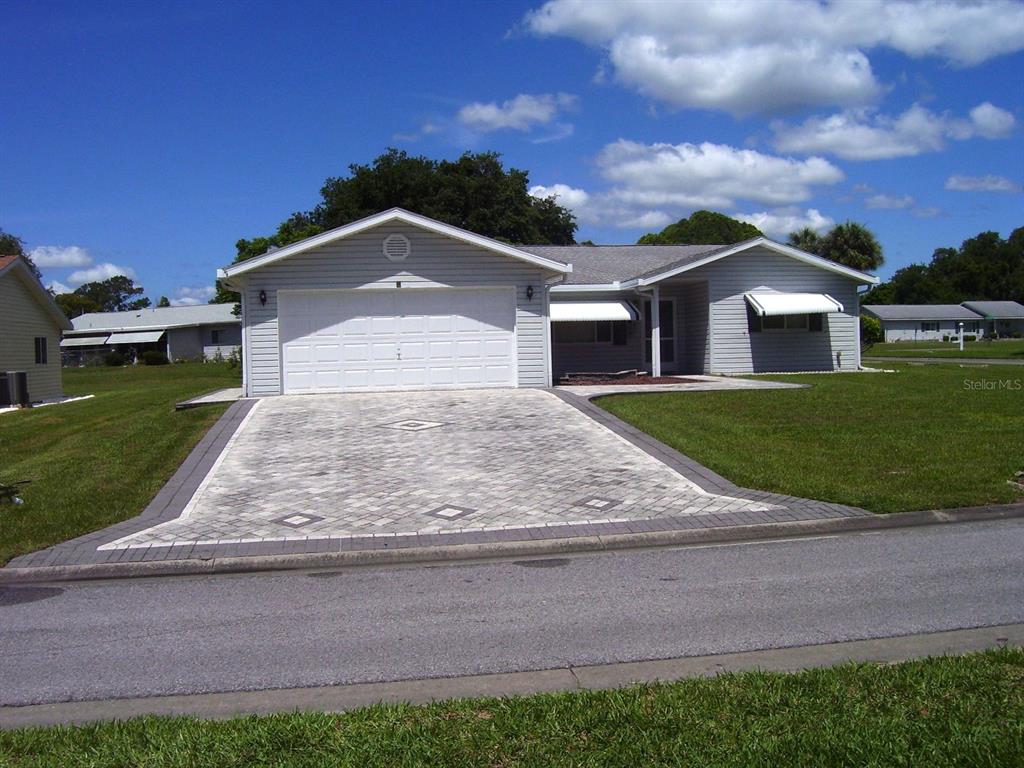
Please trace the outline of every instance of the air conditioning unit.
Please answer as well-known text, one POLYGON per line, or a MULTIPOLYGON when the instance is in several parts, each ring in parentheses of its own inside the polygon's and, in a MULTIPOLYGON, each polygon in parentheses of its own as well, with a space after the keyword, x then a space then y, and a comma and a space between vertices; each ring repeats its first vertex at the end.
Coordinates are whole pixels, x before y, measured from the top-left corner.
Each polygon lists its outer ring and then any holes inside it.
POLYGON ((7 400, 7 405, 19 405, 25 407, 30 406, 31 401, 28 389, 27 372, 23 371, 7 371, 3 378, 7 386, 0 385, 0 405, 4 404, 4 389, 6 390, 7 400))

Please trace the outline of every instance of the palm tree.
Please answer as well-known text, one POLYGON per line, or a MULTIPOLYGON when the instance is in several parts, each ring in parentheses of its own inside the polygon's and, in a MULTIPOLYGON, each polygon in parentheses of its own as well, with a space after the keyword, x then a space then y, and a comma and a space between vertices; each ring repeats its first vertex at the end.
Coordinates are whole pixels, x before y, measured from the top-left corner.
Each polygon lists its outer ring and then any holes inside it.
POLYGON ((818 254, 839 263, 861 271, 875 271, 884 263, 882 248, 875 236, 866 226, 850 221, 834 227, 822 240, 822 246, 818 254))
POLYGON ((817 254, 823 242, 822 237, 813 229, 809 227, 805 227, 799 230, 789 233, 788 238, 788 244, 807 252, 817 254))

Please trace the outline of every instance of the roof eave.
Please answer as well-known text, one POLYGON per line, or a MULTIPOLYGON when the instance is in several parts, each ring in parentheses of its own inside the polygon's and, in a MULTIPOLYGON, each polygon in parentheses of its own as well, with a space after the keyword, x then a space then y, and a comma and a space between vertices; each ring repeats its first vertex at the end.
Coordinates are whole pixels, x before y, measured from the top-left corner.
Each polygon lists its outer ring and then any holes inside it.
POLYGON ((239 263, 218 269, 218 277, 227 280, 292 256, 394 221, 398 221, 462 241, 563 274, 572 273, 572 265, 543 257, 477 234, 398 208, 394 208, 342 226, 239 263))
POLYGON ((758 237, 718 251, 713 251, 706 256, 684 264, 659 272, 651 273, 637 278, 638 286, 647 286, 754 247, 764 247, 781 254, 842 275, 869 285, 876 285, 881 281, 878 277, 831 261, 790 246, 779 243, 764 237, 758 237))
POLYGON ((0 271, 0 276, 14 270, 20 270, 25 284, 29 286, 29 290, 36 294, 40 302, 51 316, 62 331, 70 330, 73 326, 56 303, 54 298, 32 273, 23 259, 17 258, 0 271))

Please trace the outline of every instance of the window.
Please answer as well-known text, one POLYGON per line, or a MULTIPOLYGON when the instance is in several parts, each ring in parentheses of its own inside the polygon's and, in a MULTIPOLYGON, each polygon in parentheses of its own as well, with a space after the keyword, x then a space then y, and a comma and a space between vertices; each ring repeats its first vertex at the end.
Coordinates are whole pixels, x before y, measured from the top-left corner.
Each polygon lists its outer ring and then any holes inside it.
POLYGON ((931 331, 935 332, 939 331, 939 321, 925 321, 921 323, 921 332, 927 332, 931 331))
POLYGON ((622 346, 627 345, 627 321, 573 321, 552 323, 552 334, 554 342, 571 344, 578 343, 598 343, 622 346))
POLYGON ((964 322, 964 333, 979 333, 979 324, 976 320, 971 322, 964 322))
POLYGON ((35 337, 35 363, 39 365, 43 365, 47 364, 47 337, 35 337))
POLYGON ((221 336, 221 330, 217 329, 211 330, 211 345, 219 345, 221 336))
POLYGON ((748 307, 748 327, 751 332, 768 331, 789 331, 793 330, 816 331, 823 331, 823 317, 821 313, 807 314, 779 315, 760 316, 748 307))

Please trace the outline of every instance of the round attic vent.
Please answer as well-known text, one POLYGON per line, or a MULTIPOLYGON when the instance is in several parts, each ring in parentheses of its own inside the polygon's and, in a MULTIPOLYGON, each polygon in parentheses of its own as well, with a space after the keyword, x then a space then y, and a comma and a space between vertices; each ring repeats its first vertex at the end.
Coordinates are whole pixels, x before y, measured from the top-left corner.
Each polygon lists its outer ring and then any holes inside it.
POLYGON ((383 253, 390 261, 402 261, 411 253, 411 244, 407 237, 401 234, 392 234, 384 238, 382 246, 383 253))

